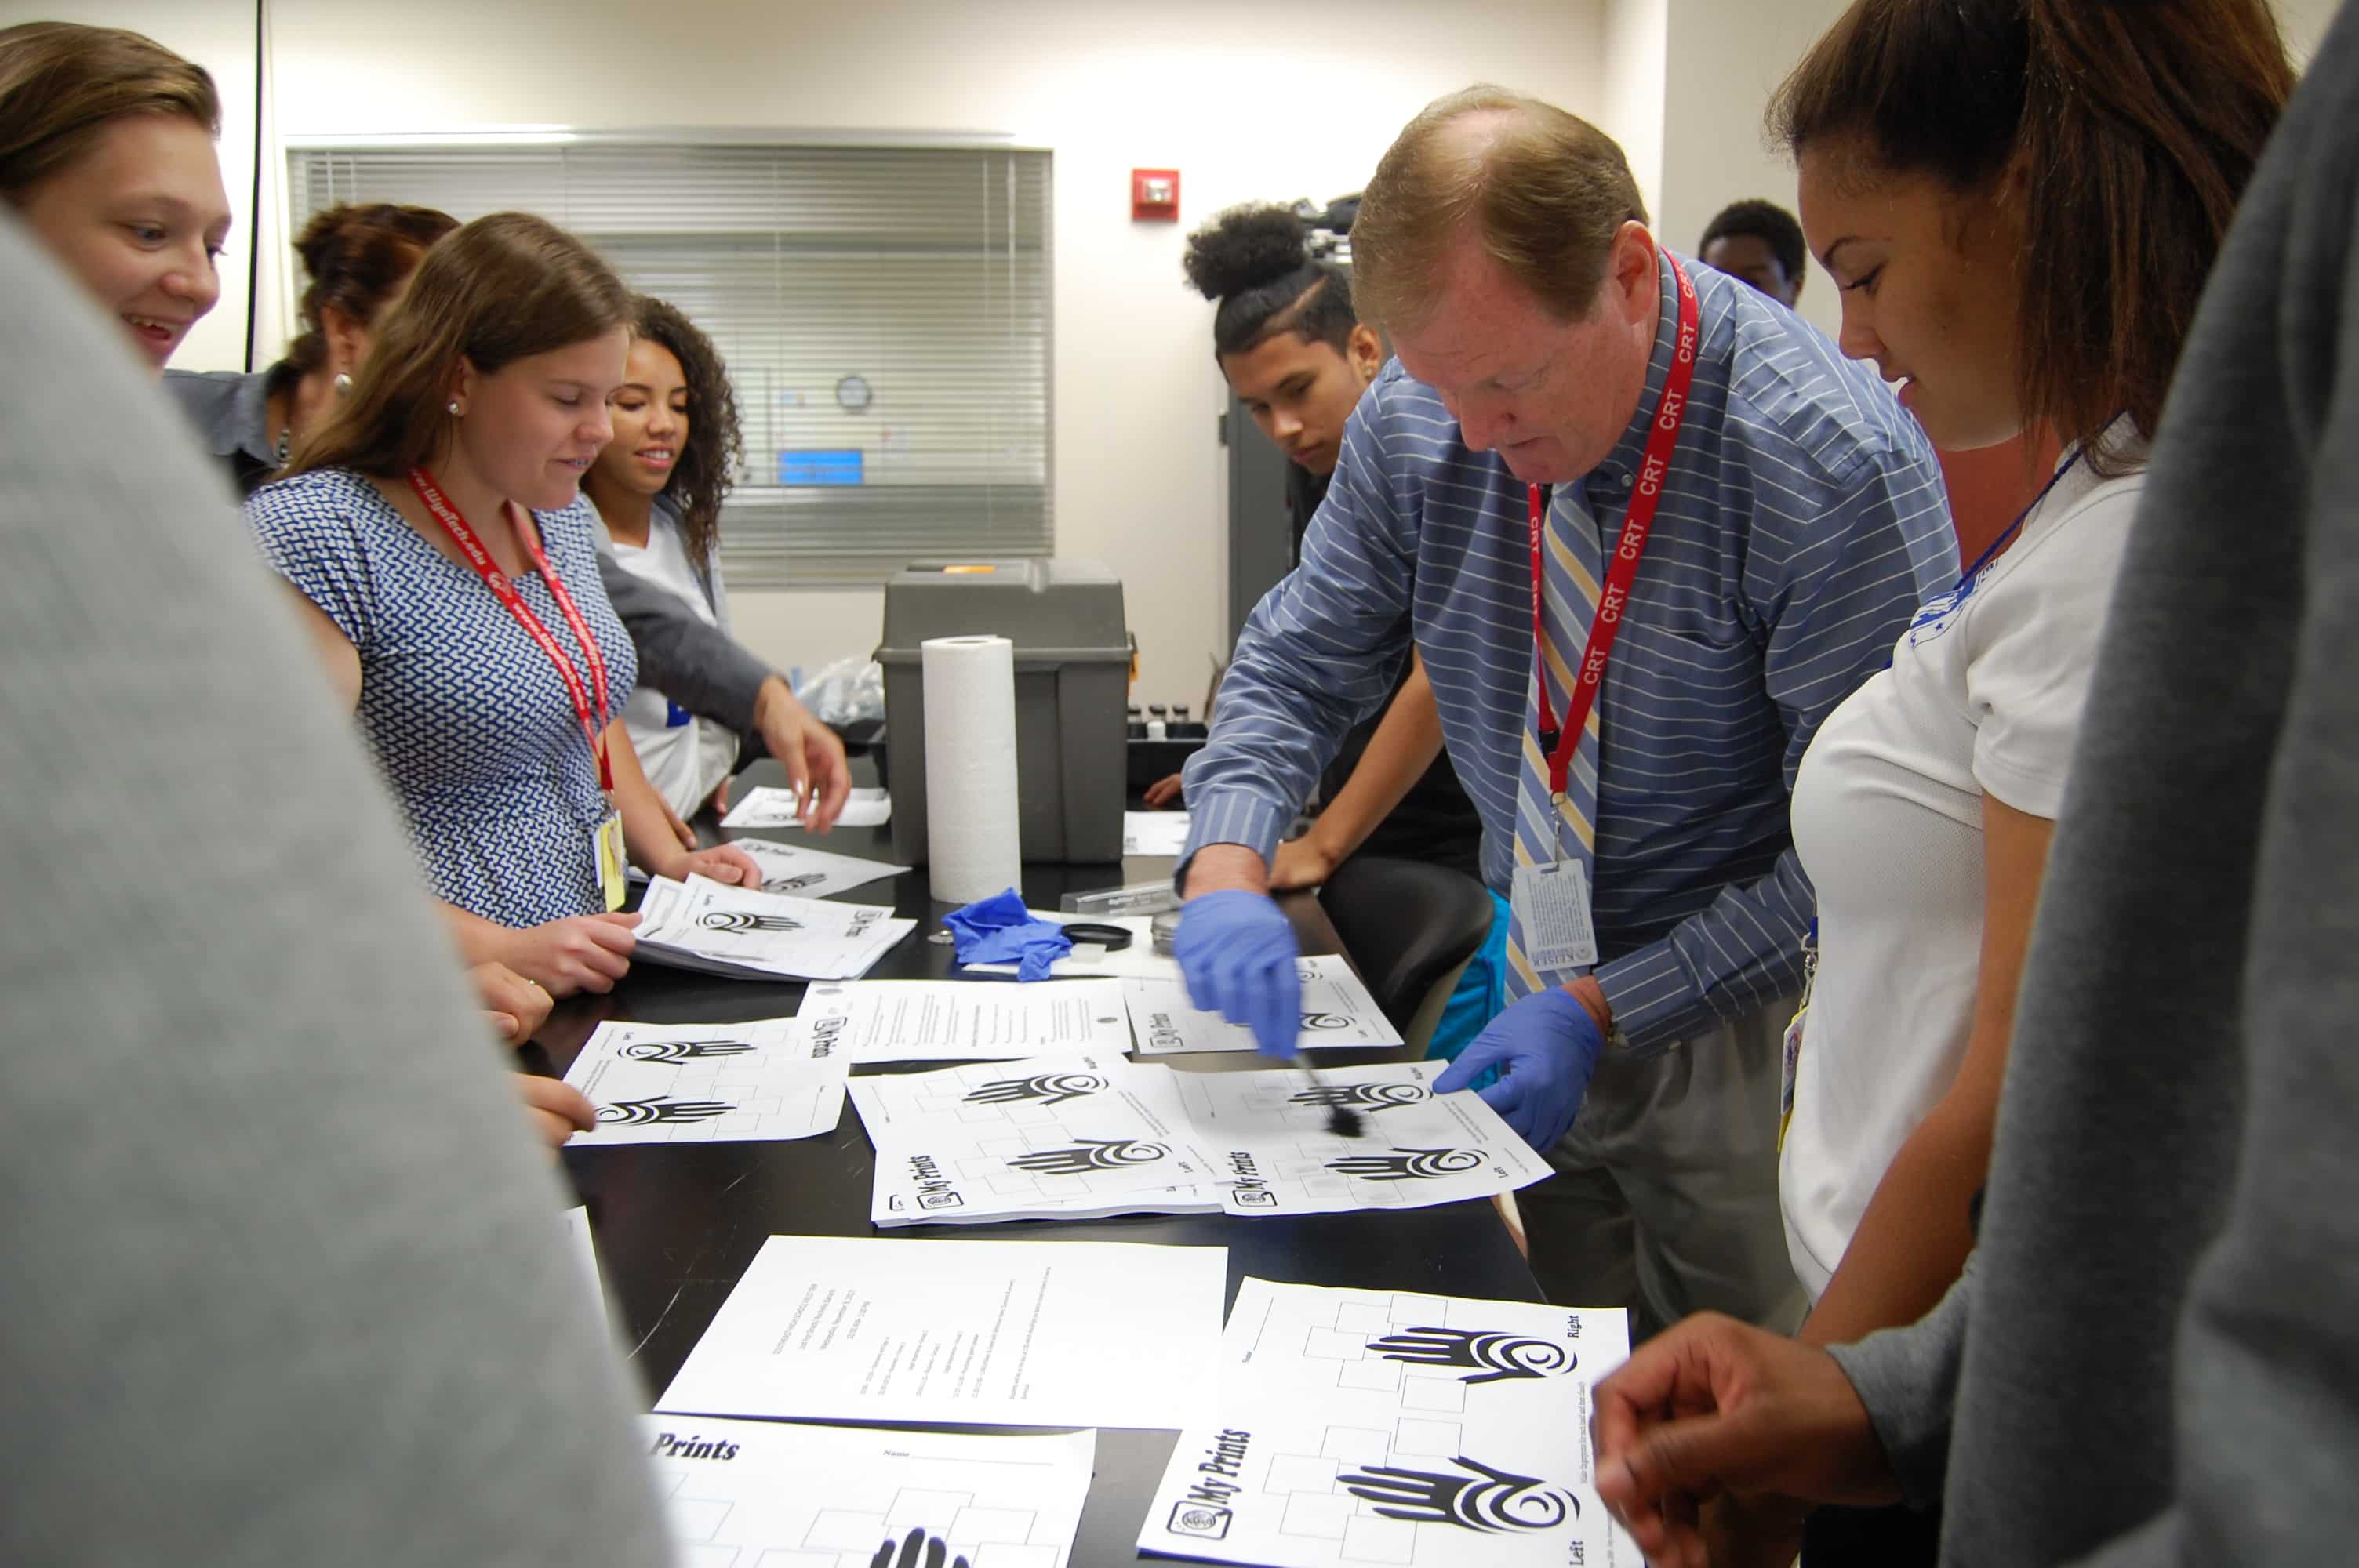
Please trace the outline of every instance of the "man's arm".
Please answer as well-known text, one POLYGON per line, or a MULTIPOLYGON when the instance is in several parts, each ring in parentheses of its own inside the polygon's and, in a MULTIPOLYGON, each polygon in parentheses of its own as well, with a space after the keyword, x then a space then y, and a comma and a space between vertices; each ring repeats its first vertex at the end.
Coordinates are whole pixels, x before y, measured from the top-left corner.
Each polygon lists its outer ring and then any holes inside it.
POLYGON ((1305 538, 1300 566, 1271 589, 1248 618, 1223 680, 1209 741, 1187 763, 1185 793, 1191 815, 1191 837, 1178 871, 1186 888, 1190 859, 1207 844, 1240 845, 1267 866, 1279 838, 1347 731, 1391 695, 1408 640, 1407 622, 1414 580, 1414 520, 1404 516, 1385 470, 1385 395, 1392 372, 1368 393, 1351 419, 1334 481, 1305 538))
POLYGON ((712 719, 743 734, 756 730, 756 710, 763 685, 775 672, 725 633, 707 624, 678 595, 633 575, 603 547, 597 552, 600 574, 607 597, 634 641, 642 682, 699 716, 712 719))
MULTIPOLYGON (((1913 464, 1892 453, 1862 457, 1834 509, 1810 517, 1781 516, 1767 492, 1757 494, 1748 592, 1764 630, 1764 688, 1778 707, 1787 735, 1783 774, 1789 794, 1802 757, 1823 718, 1889 660, 1890 649, 1920 601, 1919 565, 1954 548, 1940 473, 1928 452, 1913 464)), ((1730 887, 1658 941, 1601 965, 1582 992, 1593 1010, 1600 997, 1635 1051, 1645 1054, 1701 1033, 1722 1019, 1735 1018, 1799 989, 1802 948, 1816 901, 1794 851, 1788 847, 1767 876, 1730 887)))

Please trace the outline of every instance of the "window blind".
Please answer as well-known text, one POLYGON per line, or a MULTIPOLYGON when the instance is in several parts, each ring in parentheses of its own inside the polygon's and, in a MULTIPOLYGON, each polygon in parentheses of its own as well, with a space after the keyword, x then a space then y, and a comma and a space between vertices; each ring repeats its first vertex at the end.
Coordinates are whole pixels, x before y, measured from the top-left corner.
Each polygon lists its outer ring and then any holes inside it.
POLYGON ((744 466, 723 518, 723 563, 734 589, 874 585, 918 556, 1050 554, 1049 153, 1005 148, 750 145, 677 139, 605 143, 557 138, 522 145, 429 140, 295 147, 289 151, 289 200, 297 231, 319 209, 344 201, 391 201, 437 207, 463 221, 506 209, 539 212, 594 245, 634 288, 670 300, 712 338, 729 365, 745 433, 744 466))

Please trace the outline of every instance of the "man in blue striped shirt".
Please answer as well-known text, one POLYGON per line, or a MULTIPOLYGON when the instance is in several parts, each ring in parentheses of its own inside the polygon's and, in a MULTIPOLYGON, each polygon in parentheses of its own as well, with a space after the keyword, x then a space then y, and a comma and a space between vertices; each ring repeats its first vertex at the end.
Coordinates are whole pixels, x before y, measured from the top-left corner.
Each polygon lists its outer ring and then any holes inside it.
POLYGON ((1561 1173, 1524 1198, 1535 1267, 1553 1296, 1638 1308, 1642 1328, 1707 1308, 1789 1328, 1802 1306, 1784 1250, 1775 1188, 1779 1033, 1799 984, 1812 898, 1790 848, 1787 792, 1818 721, 1885 660, 1916 605, 1957 569, 1940 473, 1920 432, 1875 376, 1754 290, 1659 248, 1618 147, 1574 115, 1489 88, 1439 101, 1407 127, 1371 180, 1353 233, 1357 304, 1390 335, 1397 356, 1362 400, 1298 568, 1260 603, 1240 638, 1210 741, 1185 773, 1192 823, 1179 952, 1197 1001, 1254 1026, 1264 1049, 1294 1050, 1293 939, 1265 891, 1275 845, 1343 731, 1385 699, 1411 638, 1425 658, 1452 762, 1485 823, 1484 880, 1514 902, 1507 1007, 1441 1081, 1452 1088, 1500 1069, 1482 1095, 1561 1173), (1680 341, 1683 271, 1696 296, 1692 385, 1610 661, 1561 794, 1551 789, 1536 693, 1528 489, 1547 485, 1542 656, 1550 715, 1561 717, 1634 494, 1680 341), (1541 914, 1516 869, 1559 865, 1589 890, 1590 919, 1541 914), (1589 936, 1595 962, 1565 957, 1589 936))

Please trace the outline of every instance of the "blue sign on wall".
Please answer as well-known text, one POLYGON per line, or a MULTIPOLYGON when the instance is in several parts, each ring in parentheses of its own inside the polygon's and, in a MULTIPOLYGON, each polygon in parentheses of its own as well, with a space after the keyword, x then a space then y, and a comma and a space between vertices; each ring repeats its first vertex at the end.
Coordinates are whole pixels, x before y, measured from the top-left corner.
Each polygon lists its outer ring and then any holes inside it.
POLYGON ((788 486, 858 485, 864 484, 864 450, 861 449, 783 450, 778 453, 778 484, 788 486))

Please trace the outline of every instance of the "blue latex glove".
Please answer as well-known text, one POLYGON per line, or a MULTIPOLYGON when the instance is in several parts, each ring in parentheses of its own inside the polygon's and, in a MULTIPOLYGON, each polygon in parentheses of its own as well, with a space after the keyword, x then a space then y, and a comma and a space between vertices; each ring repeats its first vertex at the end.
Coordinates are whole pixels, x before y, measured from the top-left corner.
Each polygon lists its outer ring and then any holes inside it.
POLYGON ((1288 1059, 1296 1054, 1300 1025, 1299 946, 1291 925, 1268 896, 1236 888, 1199 895, 1185 903, 1172 949, 1184 972, 1192 1003, 1200 1011, 1219 1011, 1230 1023, 1251 1028, 1260 1053, 1288 1059))
POLYGON ((1495 1065, 1501 1070, 1496 1081, 1476 1091, 1510 1128, 1543 1154, 1569 1130, 1580 1108, 1603 1045, 1601 1031, 1588 1009, 1567 989, 1550 987, 1519 1000, 1497 1015, 1432 1085, 1437 1095, 1465 1088, 1495 1065))
POLYGON ((1033 917, 1014 889, 972 903, 944 916, 944 925, 952 933, 958 962, 962 965, 980 963, 1016 963, 1021 982, 1049 979, 1053 961, 1071 953, 1073 945, 1059 925, 1033 917))

